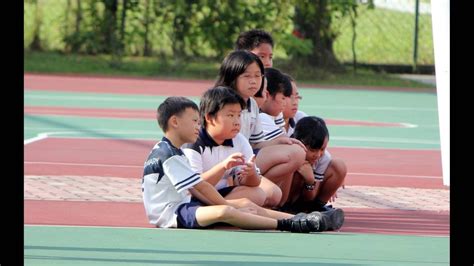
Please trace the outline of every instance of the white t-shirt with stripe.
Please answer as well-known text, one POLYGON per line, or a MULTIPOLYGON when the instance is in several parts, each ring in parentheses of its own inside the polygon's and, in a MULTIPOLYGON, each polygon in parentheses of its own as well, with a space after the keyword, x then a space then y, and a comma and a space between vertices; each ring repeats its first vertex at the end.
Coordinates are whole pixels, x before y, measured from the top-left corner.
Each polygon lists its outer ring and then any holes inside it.
POLYGON ((265 141, 271 140, 276 138, 285 134, 284 127, 283 129, 284 122, 283 117, 280 118, 272 116, 266 113, 262 112, 259 113, 261 114, 259 114, 265 141), (276 122, 279 121, 278 125, 277 126, 276 122), (282 125, 281 121, 283 121, 282 125))
POLYGON ((285 130, 286 135, 289 137, 294 133, 294 129, 297 122, 302 118, 308 116, 307 114, 303 112, 298 110, 295 115, 294 117, 289 119, 289 126, 287 131, 285 130))
MULTIPOLYGON (((225 160, 232 154, 238 152, 242 153, 244 156, 246 161, 250 159, 253 154, 253 150, 248 141, 240 132, 232 139, 226 139, 222 145, 218 145, 207 132, 204 128, 201 128, 197 141, 193 144, 185 144, 183 147, 183 152, 189 160, 193 170, 198 173, 202 173, 209 170, 217 164, 225 160)), ((237 167, 225 171, 219 182, 215 186, 217 190, 228 186, 227 181, 227 177, 231 176, 237 167)))
POLYGON ((181 150, 173 146, 167 138, 163 136, 163 139, 154 146, 144 164, 144 170, 142 182, 142 193, 145 210, 150 223, 162 228, 177 227, 177 221, 175 212, 179 206, 184 203, 190 202, 191 194, 188 189, 202 181, 201 176, 192 169, 186 157, 181 150))
MULTIPOLYGON (((328 149, 326 149, 323 155, 318 159, 313 166, 313 172, 315 179, 320 181, 324 179, 324 174, 326 171, 330 163, 332 158, 330 153, 329 153, 328 149)), ((296 124, 301 118, 308 116, 307 114, 302 111, 298 110, 294 117, 289 119, 289 124, 288 131, 284 131, 286 132, 286 136, 290 137, 293 135, 296 124)))
POLYGON ((264 141, 263 137, 263 133, 261 123, 259 116, 259 109, 256 101, 251 97, 247 100, 247 108, 243 109, 241 113, 241 127, 240 132, 251 144, 258 143, 264 141))

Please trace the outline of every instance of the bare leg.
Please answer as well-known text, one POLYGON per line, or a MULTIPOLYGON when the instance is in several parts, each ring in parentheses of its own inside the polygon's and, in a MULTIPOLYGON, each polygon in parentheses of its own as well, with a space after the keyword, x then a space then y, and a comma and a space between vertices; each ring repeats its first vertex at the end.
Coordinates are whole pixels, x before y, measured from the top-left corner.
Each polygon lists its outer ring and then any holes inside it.
POLYGON ((254 203, 259 206, 263 206, 265 202, 266 198, 266 193, 259 187, 251 187, 242 185, 234 188, 234 189, 224 198, 228 200, 235 199, 239 199, 246 198, 253 202, 254 203))
POLYGON ((266 198, 265 202, 263 206, 266 207, 272 207, 276 206, 280 203, 282 196, 282 191, 279 186, 275 184, 271 181, 263 176, 260 177, 262 177, 261 182, 259 186, 265 193, 266 194, 266 198))
POLYGON ((345 163, 340 159, 332 159, 330 164, 324 175, 324 180, 321 182, 319 191, 317 197, 320 201, 324 202, 328 202, 338 189, 340 187, 344 184, 345 178, 347 173, 347 169, 345 163))
POLYGON ((293 173, 304 163, 305 157, 305 153, 303 149, 296 145, 274 145, 263 148, 258 154, 256 159, 256 163, 262 172, 263 175, 281 188, 282 192, 282 196, 279 204, 277 205, 282 206, 287 201, 293 177, 293 173))
POLYGON ((240 198, 242 199, 228 200, 228 202, 239 208, 251 208, 255 210, 257 215, 276 219, 288 219, 294 216, 295 215, 283 212, 276 211, 265 208, 259 206, 249 200, 245 198, 240 198))
POLYGON ((233 207, 224 205, 216 205, 212 206, 199 207, 196 211, 196 217, 198 224, 202 226, 207 226, 219 222, 224 222, 240 228, 247 229, 277 229, 277 220, 275 219, 252 214, 243 212, 238 210, 233 207))
POLYGON ((291 204, 293 203, 303 196, 303 190, 304 180, 302 176, 297 172, 295 172, 292 181, 291 188, 289 194, 288 202, 291 204))

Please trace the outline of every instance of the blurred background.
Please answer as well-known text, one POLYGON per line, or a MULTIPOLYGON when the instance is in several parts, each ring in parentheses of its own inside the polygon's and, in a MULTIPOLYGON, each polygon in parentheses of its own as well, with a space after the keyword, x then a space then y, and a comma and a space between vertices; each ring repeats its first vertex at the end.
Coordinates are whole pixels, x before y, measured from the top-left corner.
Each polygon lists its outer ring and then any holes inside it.
POLYGON ((221 60, 231 50, 239 33, 254 28, 263 29, 271 33, 275 41, 274 54, 274 66, 289 73, 299 81, 323 84, 409 87, 434 87, 434 84, 413 82, 402 78, 407 76, 398 74, 423 74, 434 75, 434 63, 430 0, 278 0, 274 1, 264 0, 105 0, 24 0, 24 71, 35 73, 75 73, 113 75, 181 78, 215 79, 221 60))

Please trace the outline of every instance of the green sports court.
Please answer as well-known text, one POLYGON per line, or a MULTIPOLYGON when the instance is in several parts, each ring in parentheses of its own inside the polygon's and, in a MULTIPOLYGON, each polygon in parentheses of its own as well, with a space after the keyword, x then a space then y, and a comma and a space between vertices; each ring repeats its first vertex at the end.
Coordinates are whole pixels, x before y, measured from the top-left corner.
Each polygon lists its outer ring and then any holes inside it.
POLYGON ((337 232, 300 234, 272 231, 247 231, 229 227, 219 227, 208 230, 157 229, 148 224, 141 198, 141 180, 144 161, 154 143, 163 136, 155 120, 156 107, 169 95, 187 96, 198 102, 200 94, 212 85, 212 81, 190 81, 87 76, 24 74, 24 265, 144 265, 157 264, 182 265, 449 265, 449 236, 450 230, 449 187, 444 186, 442 180, 440 143, 436 94, 434 90, 326 88, 321 86, 300 84, 299 91, 303 98, 300 102, 300 109, 308 114, 320 116, 326 120, 330 131, 329 151, 346 162, 348 169, 345 189, 340 189, 334 206, 345 209, 346 217, 345 225, 337 232))

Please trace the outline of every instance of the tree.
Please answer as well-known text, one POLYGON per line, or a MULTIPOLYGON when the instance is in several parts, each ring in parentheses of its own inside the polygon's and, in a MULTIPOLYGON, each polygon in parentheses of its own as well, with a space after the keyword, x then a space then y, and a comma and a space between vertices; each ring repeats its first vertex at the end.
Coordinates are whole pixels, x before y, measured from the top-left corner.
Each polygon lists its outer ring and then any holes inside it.
POLYGON ((41 43, 40 34, 41 27, 42 23, 41 14, 41 10, 40 1, 38 0, 33 0, 35 1, 30 1, 35 4, 35 15, 34 19, 35 23, 33 36, 33 40, 30 45, 28 49, 35 51, 39 51, 43 50, 41 43))
MULTIPOLYGON (((336 1, 320 0, 297 0, 295 7, 295 12, 294 21, 296 29, 302 38, 310 39, 313 46, 312 52, 307 58, 307 63, 312 65, 335 70, 342 70, 342 66, 334 54, 333 45, 339 33, 331 27, 333 19, 348 16, 354 19, 352 16, 356 15, 357 7, 359 4, 357 0, 340 0, 336 1)), ((373 5, 373 0, 369 0, 369 5, 373 5)), ((352 19, 352 24, 355 25, 355 21, 352 19)))
POLYGON ((105 6, 104 17, 104 21, 102 30, 104 38, 104 52, 108 53, 112 53, 114 54, 118 51, 119 45, 116 34, 117 34, 117 26, 116 28, 117 18, 118 0, 103 0, 105 6))

